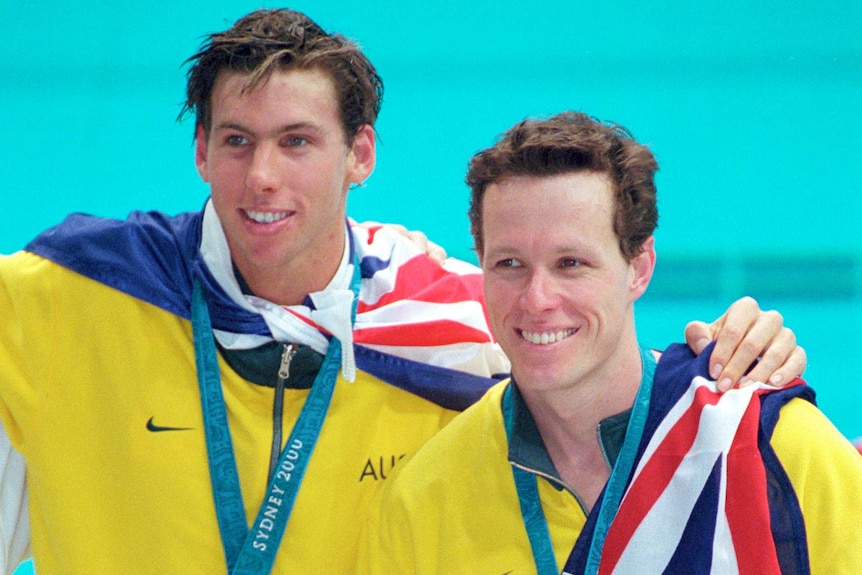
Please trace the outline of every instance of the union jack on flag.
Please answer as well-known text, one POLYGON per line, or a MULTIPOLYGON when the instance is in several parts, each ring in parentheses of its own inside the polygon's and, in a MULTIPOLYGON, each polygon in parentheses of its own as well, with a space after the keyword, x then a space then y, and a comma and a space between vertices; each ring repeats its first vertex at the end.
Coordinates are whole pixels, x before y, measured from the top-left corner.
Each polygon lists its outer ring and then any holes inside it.
POLYGON ((708 351, 691 360, 691 351, 673 345, 663 356, 656 373, 647 420, 633 470, 617 510, 605 538, 597 571, 598 575, 677 573, 723 575, 780 575, 785 565, 793 565, 792 573, 807 573, 807 555, 800 561, 798 548, 791 548, 802 518, 795 511, 776 507, 797 505, 789 481, 775 481, 786 477, 768 443, 771 428, 765 435, 762 428, 763 416, 774 425, 780 405, 790 397, 808 392, 801 378, 779 391, 760 383, 721 394, 705 374, 708 351), (782 401, 771 402, 762 412, 761 406, 769 396, 782 396, 782 401), (778 503, 769 501, 774 490, 782 493, 778 503), (794 505, 786 505, 788 488, 794 505))
POLYGON ((219 344, 226 349, 251 349, 276 341, 304 344, 324 355, 333 335, 346 346, 342 367, 348 382, 357 368, 452 409, 465 409, 511 368, 491 333, 483 304, 481 272, 475 266, 449 258, 442 267, 411 242, 388 228, 355 226, 348 232, 350 248, 329 287, 308 295, 303 305, 279 306, 242 291, 235 272, 226 236, 211 201, 207 201, 203 211, 170 216, 157 212, 134 212, 124 221, 75 213, 31 242, 26 249, 95 280, 189 320, 193 281, 199 282, 205 294, 209 315, 219 344), (345 287, 351 284, 354 260, 359 262, 361 280, 355 322, 350 321, 354 293, 345 287))
MULTIPOLYGON (((351 248, 355 251, 361 270, 361 284, 355 322, 352 327, 352 342, 358 346, 426 365, 449 369, 486 377, 508 373, 510 366, 491 333, 484 305, 481 270, 471 264, 450 258, 442 266, 431 259, 413 243, 405 240, 392 230, 377 226, 366 229, 353 227, 351 248)), ((282 325, 293 341, 301 341, 303 328, 309 327, 324 334, 332 333, 333 324, 321 322, 316 300, 310 305, 284 307, 294 321, 282 325)), ((349 312, 340 311, 334 318, 349 319, 349 312)))

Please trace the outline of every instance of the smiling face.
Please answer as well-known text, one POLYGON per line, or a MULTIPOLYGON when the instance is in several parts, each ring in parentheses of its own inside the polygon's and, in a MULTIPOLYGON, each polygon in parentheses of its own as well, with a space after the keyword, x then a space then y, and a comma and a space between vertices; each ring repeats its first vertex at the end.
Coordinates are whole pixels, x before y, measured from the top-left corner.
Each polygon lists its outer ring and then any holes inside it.
POLYGON ((652 237, 644 243, 644 250, 629 263, 621 254, 619 240, 613 230, 613 196, 610 181, 604 174, 580 171, 547 177, 511 176, 489 186, 483 199, 482 250, 480 257, 484 276, 485 294, 493 332, 512 363, 512 374, 524 390, 562 389, 588 381, 610 384, 633 366, 639 370, 640 358, 634 326, 633 302, 645 291, 653 270, 655 255, 652 237))
POLYGON ((346 196, 350 185, 363 182, 373 170, 375 158, 374 132, 370 126, 363 126, 348 145, 332 83, 328 76, 317 70, 292 69, 288 71, 277 71, 260 86, 243 92, 247 75, 224 70, 217 78, 211 97, 212 127, 207 135, 201 128, 196 135, 196 165, 203 180, 210 184, 213 204, 224 229, 233 260, 255 294, 280 304, 300 303, 307 293, 324 288, 337 269, 344 247, 346 196))

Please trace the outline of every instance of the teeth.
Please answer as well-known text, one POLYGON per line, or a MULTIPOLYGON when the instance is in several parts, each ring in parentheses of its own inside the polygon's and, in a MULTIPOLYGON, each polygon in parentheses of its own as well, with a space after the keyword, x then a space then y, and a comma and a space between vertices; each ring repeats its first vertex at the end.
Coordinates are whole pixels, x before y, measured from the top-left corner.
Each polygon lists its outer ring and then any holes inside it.
POLYGON ((561 331, 536 333, 524 331, 521 331, 521 334, 524 339, 534 344, 544 345, 561 341, 575 333, 577 329, 570 329, 561 331))
POLYGON ((271 223, 282 219, 288 216, 290 212, 286 211, 280 212, 262 212, 247 210, 245 210, 246 215, 251 219, 259 223, 271 223))

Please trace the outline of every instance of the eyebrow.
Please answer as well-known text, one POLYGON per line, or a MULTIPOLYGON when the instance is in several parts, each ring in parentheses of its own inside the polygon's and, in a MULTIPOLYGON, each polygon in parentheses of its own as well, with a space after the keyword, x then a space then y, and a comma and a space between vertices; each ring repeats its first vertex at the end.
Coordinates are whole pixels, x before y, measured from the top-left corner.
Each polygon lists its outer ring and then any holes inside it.
MULTIPOLYGON (((311 131, 317 133, 322 133, 323 131, 319 125, 311 122, 297 122, 295 123, 287 124, 280 126, 270 132, 276 134, 282 134, 295 131, 311 131)), ((233 130, 246 133, 255 133, 251 129, 241 124, 233 122, 224 122, 215 126, 213 130, 233 130)))

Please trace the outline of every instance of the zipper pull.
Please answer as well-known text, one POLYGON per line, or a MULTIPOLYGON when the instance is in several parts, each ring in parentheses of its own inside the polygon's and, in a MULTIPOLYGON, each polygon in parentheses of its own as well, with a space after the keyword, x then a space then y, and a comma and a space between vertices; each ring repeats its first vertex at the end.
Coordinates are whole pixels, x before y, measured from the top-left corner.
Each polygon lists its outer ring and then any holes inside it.
POLYGON ((291 361, 297 352, 297 347, 293 344, 285 344, 282 355, 278 375, 281 380, 285 380, 289 378, 291 361))

